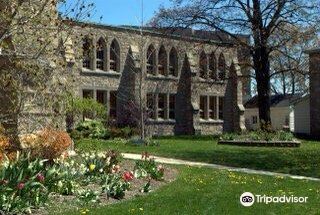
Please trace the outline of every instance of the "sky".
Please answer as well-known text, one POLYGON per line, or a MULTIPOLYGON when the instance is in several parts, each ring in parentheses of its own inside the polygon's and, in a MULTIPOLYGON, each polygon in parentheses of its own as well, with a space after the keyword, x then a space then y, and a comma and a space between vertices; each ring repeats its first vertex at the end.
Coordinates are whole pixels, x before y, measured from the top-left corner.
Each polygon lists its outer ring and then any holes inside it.
MULTIPOLYGON (((96 10, 93 15, 89 21, 98 22, 103 24, 116 25, 139 25, 141 22, 141 11, 142 6, 141 1, 143 0, 90 0, 95 4, 96 10), (101 21, 100 20, 101 15, 103 17, 101 21)), ((144 21, 146 22, 152 18, 154 14, 158 9, 162 5, 168 7, 171 5, 170 0, 144 0, 144 21)), ((77 0, 68 0, 72 2, 77 0)))

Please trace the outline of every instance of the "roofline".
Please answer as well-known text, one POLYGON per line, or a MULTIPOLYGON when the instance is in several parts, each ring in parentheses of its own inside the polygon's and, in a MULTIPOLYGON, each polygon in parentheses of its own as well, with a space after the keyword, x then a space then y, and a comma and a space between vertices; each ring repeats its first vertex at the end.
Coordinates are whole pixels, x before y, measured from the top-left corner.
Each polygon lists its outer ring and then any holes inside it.
MULTIPOLYGON (((221 45, 230 46, 234 46, 235 44, 236 43, 229 42, 225 42, 214 40, 207 39, 203 39, 192 37, 181 36, 172 34, 166 34, 158 32, 143 29, 142 32, 151 35, 162 37, 167 37, 173 39, 181 40, 185 40, 193 42, 204 42, 204 43, 221 45)), ((133 28, 121 26, 117 26, 104 24, 92 22, 72 21, 63 19, 62 21, 67 23, 70 22, 80 26, 83 25, 89 26, 106 29, 117 31, 128 31, 141 34, 141 30, 133 28)), ((243 36, 245 35, 240 35, 243 36)))

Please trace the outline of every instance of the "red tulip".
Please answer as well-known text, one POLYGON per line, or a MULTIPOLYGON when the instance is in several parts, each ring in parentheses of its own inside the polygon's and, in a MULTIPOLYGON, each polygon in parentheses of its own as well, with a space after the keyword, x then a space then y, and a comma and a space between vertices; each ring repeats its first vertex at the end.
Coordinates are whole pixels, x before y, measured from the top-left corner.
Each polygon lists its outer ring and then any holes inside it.
POLYGON ((24 188, 25 184, 21 182, 17 185, 17 189, 19 190, 22 190, 24 188))
POLYGON ((40 172, 36 177, 39 182, 43 182, 45 179, 45 178, 40 172))
POLYGON ((123 179, 127 182, 133 180, 134 176, 131 172, 127 171, 128 172, 124 172, 123 177, 123 179))

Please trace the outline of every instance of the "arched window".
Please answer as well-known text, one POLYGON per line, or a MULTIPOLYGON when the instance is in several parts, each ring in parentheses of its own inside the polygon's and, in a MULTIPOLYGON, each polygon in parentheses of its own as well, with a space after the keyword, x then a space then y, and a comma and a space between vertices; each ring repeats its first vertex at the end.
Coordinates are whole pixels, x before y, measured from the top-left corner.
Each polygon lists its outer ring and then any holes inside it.
POLYGON ((219 57, 218 64, 218 77, 220 80, 224 80, 226 75, 226 67, 224 55, 221 53, 219 57))
POLYGON ((162 45, 159 51, 158 58, 158 73, 159 75, 163 75, 163 76, 167 75, 167 54, 165 49, 162 45))
POLYGON ((92 69, 91 64, 92 66, 92 42, 89 38, 85 37, 83 40, 83 44, 82 51, 83 51, 82 66, 83 68, 92 69))
POLYGON ((150 45, 147 51, 147 57, 146 55, 147 59, 146 58, 147 62, 147 73, 150 74, 154 74, 155 70, 155 66, 156 56, 155 49, 153 45, 150 45))
POLYGON ((96 46, 96 68, 100 70, 106 70, 106 67, 104 59, 105 59, 105 42, 103 38, 100 38, 97 43, 96 46))
POLYGON ((177 52, 175 48, 172 48, 170 52, 169 61, 169 75, 173 76, 177 76, 178 74, 178 61, 177 52))
POLYGON ((200 67, 199 70, 200 68, 200 77, 204 79, 208 78, 207 77, 207 74, 208 62, 206 54, 203 50, 200 55, 200 59, 199 63, 200 67))
POLYGON ((120 72, 120 48, 119 43, 115 40, 113 40, 110 47, 110 70, 118 72, 120 72))
POLYGON ((215 55, 214 53, 211 53, 209 60, 209 77, 214 80, 218 79, 217 78, 216 64, 216 60, 215 55))

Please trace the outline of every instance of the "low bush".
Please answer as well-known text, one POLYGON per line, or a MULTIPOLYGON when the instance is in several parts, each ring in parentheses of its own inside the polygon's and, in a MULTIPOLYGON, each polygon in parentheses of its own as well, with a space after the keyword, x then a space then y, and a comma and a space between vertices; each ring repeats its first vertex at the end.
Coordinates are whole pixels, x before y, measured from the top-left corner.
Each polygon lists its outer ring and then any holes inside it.
POLYGON ((144 140, 142 139, 138 136, 136 136, 132 137, 128 142, 127 140, 127 144, 130 144, 138 146, 138 145, 155 146, 159 146, 160 144, 157 140, 149 138, 145 138, 144 140))
POLYGON ((291 132, 281 131, 266 132, 261 130, 259 130, 255 131, 247 132, 239 134, 235 133, 226 133, 221 135, 220 139, 223 140, 238 140, 257 141, 292 141, 294 140, 294 136, 291 132))
POLYGON ((110 134, 108 130, 106 129, 101 121, 93 120, 86 120, 81 122, 76 126, 75 130, 77 130, 73 132, 73 135, 77 136, 77 138, 82 137, 86 138, 101 139, 106 139, 110 138, 110 134))

